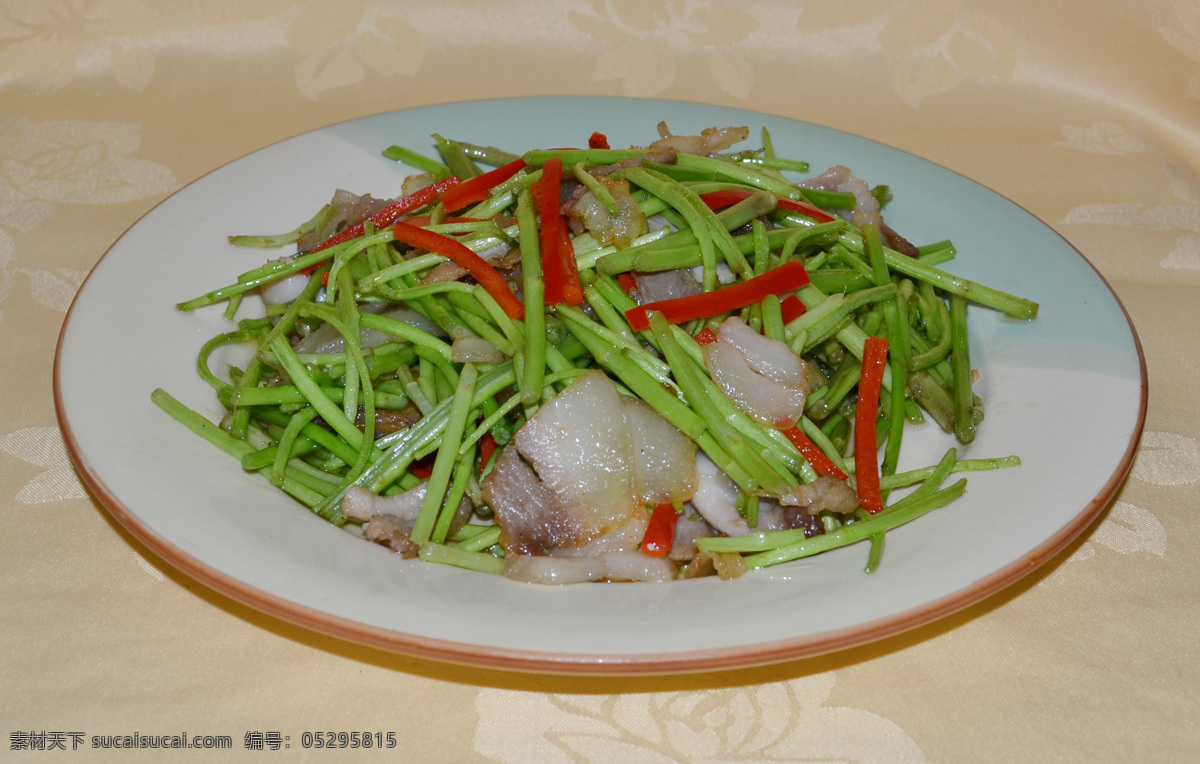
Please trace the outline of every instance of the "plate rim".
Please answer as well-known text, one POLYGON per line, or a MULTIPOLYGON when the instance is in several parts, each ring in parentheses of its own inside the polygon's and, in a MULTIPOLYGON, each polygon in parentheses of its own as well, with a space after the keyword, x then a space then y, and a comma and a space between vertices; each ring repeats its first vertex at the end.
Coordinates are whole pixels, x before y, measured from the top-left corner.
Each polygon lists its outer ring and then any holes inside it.
POLYGON ((676 99, 605 96, 552 95, 439 102, 378 112, 302 131, 237 156, 187 182, 144 212, 117 237, 91 267, 72 300, 59 330, 53 361, 53 394, 56 417, 69 458, 90 494, 127 532, 182 574, 231 599, 281 621, 348 642, 403 655, 452 664, 529 673, 624 676, 682 674, 762 666, 817 656, 872 643, 937 621, 999 593, 1044 565, 1084 533, 1111 504, 1130 473, 1145 426, 1149 394, 1147 363, 1141 339, 1123 301, 1097 267, 1065 237, 1039 217, 1005 195, 946 166, 872 138, 813 122, 752 109, 676 99), (1061 241, 1092 270, 1116 303, 1129 330, 1138 361, 1139 395, 1137 416, 1126 447, 1112 474, 1083 510, 1027 554, 964 587, 916 607, 840 629, 818 632, 795 638, 681 652, 604 654, 555 652, 481 645, 425 636, 376 626, 325 612, 266 591, 208 565, 151 529, 110 490, 85 456, 65 411, 61 374, 64 346, 76 305, 93 275, 129 232, 178 193, 246 157, 292 139, 356 121, 428 108, 562 99, 655 102, 759 114, 819 128, 869 142, 917 159, 983 188, 1025 213, 1061 241))

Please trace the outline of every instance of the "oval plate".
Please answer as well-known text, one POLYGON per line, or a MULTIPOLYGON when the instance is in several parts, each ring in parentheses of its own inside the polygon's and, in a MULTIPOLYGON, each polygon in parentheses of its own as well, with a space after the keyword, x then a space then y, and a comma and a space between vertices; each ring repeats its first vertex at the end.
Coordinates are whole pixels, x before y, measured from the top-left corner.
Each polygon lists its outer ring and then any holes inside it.
MULTIPOLYGON (((685 672, 769 663, 837 650, 907 630, 958 610, 1010 585, 1068 544, 1101 513, 1129 470, 1146 414, 1146 374, 1139 342, 1123 308, 1092 265, 1051 229, 1006 199, 951 171, 890 147, 830 129, 757 113, 679 102, 581 97, 516 99, 428 106, 360 119, 301 135, 239 159, 190 184, 152 210, 117 241, 91 272, 66 318, 56 355, 55 394, 59 420, 72 458, 87 486, 120 523, 170 564, 230 597, 304 627, 375 647, 445 661, 515 670, 623 674, 685 672), (407 561, 323 522, 156 409, 149 397, 158 386, 212 419, 222 415, 211 389, 195 374, 196 351, 208 338, 230 328, 218 306, 182 315, 173 305, 228 282, 276 253, 232 248, 226 235, 289 231, 327 201, 336 187, 383 197, 398 195, 406 169, 380 157, 385 146, 431 147, 433 133, 513 151, 584 143, 593 130, 605 133, 613 146, 646 145, 661 119, 682 136, 710 126, 749 125, 754 145, 761 127, 769 129, 778 155, 808 160, 814 172, 843 163, 868 181, 892 186, 888 223, 917 244, 951 238, 960 253, 947 270, 1041 303, 1039 318, 1022 323, 981 308, 971 309, 972 358, 987 416, 961 457, 1021 456, 1021 468, 970 475, 966 497, 888 535, 881 568, 864 575, 865 544, 753 573, 730 583, 711 578, 666 585, 536 586, 416 561, 407 561)), ((902 469, 934 463, 954 441, 927 424, 906 435, 902 469)))

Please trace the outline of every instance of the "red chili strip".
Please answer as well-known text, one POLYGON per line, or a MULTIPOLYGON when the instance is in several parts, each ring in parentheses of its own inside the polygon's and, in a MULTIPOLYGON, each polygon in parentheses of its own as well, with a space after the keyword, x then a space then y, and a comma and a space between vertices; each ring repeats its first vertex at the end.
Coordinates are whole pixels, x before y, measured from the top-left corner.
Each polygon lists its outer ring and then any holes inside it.
MULTIPOLYGON (((706 193, 700 196, 701 200, 713 210, 719 210, 737 203, 751 196, 754 192, 749 190, 739 189, 729 189, 706 193)), ((797 212, 818 222, 831 222, 836 219, 833 215, 810 203, 777 197, 777 207, 790 211, 797 212)))
POLYGON ((491 460, 494 453, 498 450, 498 446, 491 432, 486 432, 480 441, 480 463, 481 469, 486 467, 491 460))
POLYGON ((669 323, 678 324, 694 319, 714 317, 759 302, 769 294, 784 294, 792 292, 809 283, 809 277, 803 265, 797 261, 790 261, 752 278, 727 287, 696 295, 654 302, 632 308, 624 313, 634 331, 642 331, 649 328, 649 311, 660 311, 669 323))
POLYGON ((617 281, 623 290, 627 295, 631 294, 637 287, 637 283, 635 278, 630 272, 624 272, 617 275, 617 281))
POLYGON ((597 132, 593 132, 588 141, 589 148, 594 149, 609 149, 610 147, 607 138, 603 133, 597 132))
POLYGON ((531 194, 540 219, 540 236, 543 276, 545 286, 544 299, 547 305, 561 304, 578 305, 584 300, 576 263, 565 220, 560 211, 561 198, 562 162, 560 158, 552 158, 543 165, 542 176, 531 188, 531 194))
POLYGON ((856 482, 860 503, 863 509, 873 514, 883 509, 880 482, 876 425, 883 372, 887 362, 888 342, 883 337, 872 336, 867 339, 864 347, 854 428, 854 454, 856 482))
POLYGON ((469 204, 486 200, 489 190, 506 181, 526 166, 524 159, 519 158, 514 161, 463 182, 447 190, 442 196, 442 202, 447 212, 452 212, 461 209, 469 204))
POLYGON ((661 557, 667 555, 672 549, 679 514, 670 502, 656 505, 652 513, 640 549, 644 554, 654 557, 661 557))
POLYGON ((723 209, 731 206, 751 196, 753 192, 748 190, 736 189, 726 189, 706 193, 701 195, 700 198, 710 209, 717 210, 723 209))
MULTIPOLYGON (((433 184, 401 198, 367 218, 377 229, 385 228, 407 213, 421 208, 431 203, 447 190, 459 183, 458 177, 451 177, 433 184)), ((343 230, 327 239, 312 250, 314 252, 320 251, 363 235, 365 224, 361 222, 343 230)))
POLYGON ((413 462, 409 466, 407 471, 415 477, 422 480, 428 479, 432 474, 432 470, 436 454, 431 454, 421 459, 413 462))
POLYGON ((784 435, 796 446, 818 475, 832 476, 842 480, 848 480, 848 476, 810 439, 795 425, 783 431, 784 435))
POLYGON ((781 312, 783 324, 787 324, 796 319, 806 311, 806 307, 800 299, 794 295, 790 295, 781 301, 781 312))
POLYGON ((718 339, 713 331, 706 327, 696 334, 693 339, 701 346, 707 345, 717 341, 718 339))
POLYGON ((783 209, 796 212, 810 218, 819 223, 828 222, 832 222, 837 219, 835 216, 816 206, 807 202, 799 201, 783 198, 779 198, 777 206, 783 209))
POLYGON ((497 302, 509 317, 515 319, 522 319, 524 315, 523 305, 515 296, 504 279, 495 268, 461 243, 453 238, 403 222, 397 222, 393 228, 394 239, 399 242, 445 256, 466 270, 497 302))

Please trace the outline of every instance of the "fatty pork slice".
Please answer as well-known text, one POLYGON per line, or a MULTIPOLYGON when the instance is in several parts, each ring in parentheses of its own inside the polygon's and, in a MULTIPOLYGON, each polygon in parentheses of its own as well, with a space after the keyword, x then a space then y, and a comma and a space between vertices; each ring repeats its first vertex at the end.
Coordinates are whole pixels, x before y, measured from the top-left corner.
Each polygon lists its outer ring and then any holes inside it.
POLYGON ((483 485, 484 498, 494 510, 504 548, 514 554, 586 556, 636 549, 648 520, 647 504, 688 499, 695 486, 695 445, 644 403, 623 397, 605 374, 594 370, 583 375, 543 407, 518 432, 483 485))
POLYGON ((918 248, 886 224, 882 218, 880 201, 873 196, 867 182, 855 176, 849 168, 840 165, 829 168, 825 173, 798 184, 804 188, 851 193, 855 198, 855 205, 849 217, 853 225, 860 227, 867 224, 873 224, 879 230, 884 245, 911 257, 919 256, 918 248))
POLYGON ((570 512, 565 504, 539 480, 537 474, 521 457, 513 445, 504 448, 499 455, 492 471, 482 484, 482 494, 486 503, 494 509, 496 523, 501 527, 500 543, 510 555, 542 555, 548 550, 564 544, 577 544, 585 530, 580 526, 578 514, 570 512))
POLYGON ((637 500, 643 504, 652 505, 687 501, 695 491, 697 480, 694 467, 697 450, 694 443, 647 404, 637 399, 622 397, 621 401, 626 423, 629 429, 633 454, 633 486, 637 500))
POLYGON ((531 583, 554 584, 567 584, 594 581, 637 581, 653 583, 667 583, 675 579, 676 571, 674 564, 667 559, 651 557, 636 551, 616 551, 593 556, 572 558, 511 555, 505 558, 505 575, 510 578, 531 583))
POLYGON ((717 333, 718 341, 704 346, 705 365, 718 386, 738 408, 758 421, 784 429, 793 425, 803 413, 808 387, 804 361, 784 343, 758 334, 748 327, 740 318, 730 317, 719 326, 717 333))
POLYGON ((633 507, 632 443, 619 393, 613 383, 601 372, 589 372, 581 376, 548 404, 542 407, 516 434, 515 442, 519 451, 529 462, 547 488, 579 511, 585 527, 593 536, 617 524, 629 515, 633 507))

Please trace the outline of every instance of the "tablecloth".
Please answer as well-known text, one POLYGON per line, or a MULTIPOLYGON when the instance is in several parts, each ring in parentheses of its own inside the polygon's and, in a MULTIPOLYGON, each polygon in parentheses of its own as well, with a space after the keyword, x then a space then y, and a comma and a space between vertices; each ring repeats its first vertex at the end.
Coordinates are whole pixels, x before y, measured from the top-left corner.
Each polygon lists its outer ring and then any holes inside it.
POLYGON ((1200 3, 1187 0, 986 3, 978 0, 795 1, 599 0, 416 3, 369 0, 6 0, 0 4, 0 437, 0 642, 0 758, 9 761, 225 760, 583 762, 618 761, 1184 761, 1200 756, 1200 608, 1196 490, 1200 475, 1200 410, 1191 387, 1200 361, 1200 3), (965 174, 1020 204, 1061 233, 1099 270, 1126 308, 1143 342, 1151 393, 1142 444, 1128 481, 1089 532, 1017 585, 943 620, 872 644, 781 665, 674 677, 567 677, 482 670, 405 657, 341 642, 263 615, 182 576, 124 531, 84 489, 65 451, 52 396, 52 361, 63 316, 83 278, 116 238, 169 193, 239 156, 310 129, 398 108, 491 97, 562 94, 655 97, 747 108, 825 125, 881 141, 965 174), (231 746, 212 750, 110 749, 125 736, 186 735, 192 744, 231 746), (332 750, 301 745, 304 732, 377 732, 370 746, 332 750))

